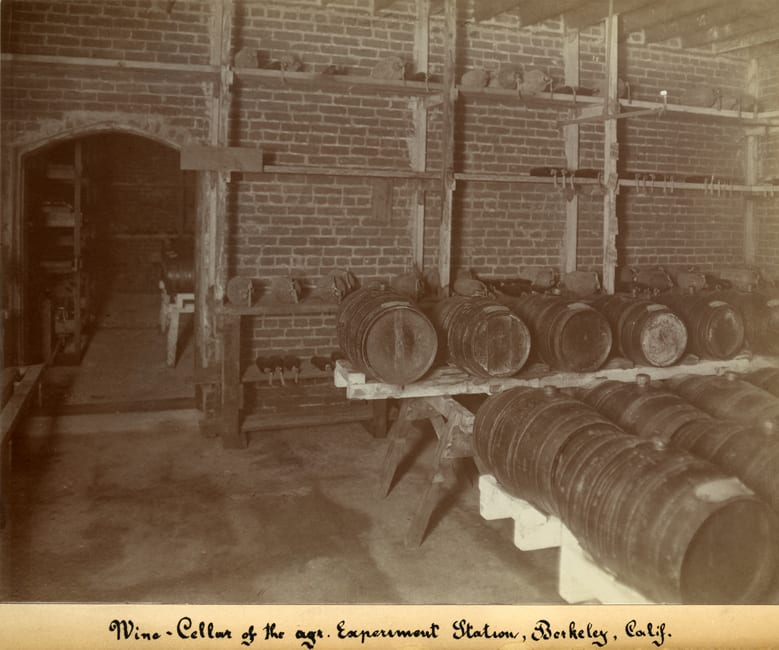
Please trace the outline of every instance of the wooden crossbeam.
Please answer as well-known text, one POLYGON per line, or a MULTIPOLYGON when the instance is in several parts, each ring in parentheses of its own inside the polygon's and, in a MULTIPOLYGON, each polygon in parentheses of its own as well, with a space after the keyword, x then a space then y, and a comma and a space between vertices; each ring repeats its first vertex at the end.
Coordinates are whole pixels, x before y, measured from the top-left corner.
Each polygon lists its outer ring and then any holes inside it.
POLYGON ((180 166, 182 170, 202 170, 229 171, 262 172, 263 168, 262 150, 257 148, 190 145, 182 148, 180 154, 180 166))
POLYGON ((717 42, 731 39, 763 31, 768 27, 775 29, 779 26, 776 16, 769 18, 769 14, 764 15, 748 15, 737 19, 729 23, 715 26, 705 30, 682 37, 682 45, 686 48, 698 47, 717 42))
MULTIPOLYGON (((372 0, 372 13, 376 14, 386 9, 395 3, 396 0, 372 0)), ((328 1, 324 0, 322 1, 328 1)))
POLYGON ((581 0, 558 0, 554 2, 547 0, 529 0, 528 2, 524 2, 519 6, 518 11, 520 19, 520 26, 525 27, 553 18, 573 9, 583 4, 581 0))
POLYGON ((717 5, 730 4, 733 0, 687 0, 683 2, 676 0, 662 0, 662 1, 646 5, 628 12, 623 12, 620 16, 621 25, 620 34, 620 40, 626 40, 629 34, 661 24, 672 22, 683 16, 699 13, 717 5))
POLYGON ((714 47, 715 54, 721 54, 775 43, 779 41, 779 29, 775 28, 771 28, 763 31, 751 34, 747 36, 730 39, 717 42, 714 47))
POLYGON ((486 20, 512 9, 521 4, 521 0, 483 0, 474 4, 473 15, 474 20, 478 22, 486 20))
MULTIPOLYGON (((715 30, 720 30, 733 21, 743 16, 749 16, 754 17, 764 7, 753 3, 728 3, 708 7, 694 13, 683 15, 672 21, 645 28, 645 42, 649 43, 663 41, 678 37, 696 39, 715 30)), ((701 43, 707 42, 703 36, 701 43)))
MULTIPOLYGON (((609 0, 592 0, 580 6, 565 13, 566 27, 573 29, 582 29, 593 25, 604 19, 609 13, 609 0)), ((614 5, 614 12, 618 14, 625 13, 649 4, 652 0, 615 0, 614 5)))

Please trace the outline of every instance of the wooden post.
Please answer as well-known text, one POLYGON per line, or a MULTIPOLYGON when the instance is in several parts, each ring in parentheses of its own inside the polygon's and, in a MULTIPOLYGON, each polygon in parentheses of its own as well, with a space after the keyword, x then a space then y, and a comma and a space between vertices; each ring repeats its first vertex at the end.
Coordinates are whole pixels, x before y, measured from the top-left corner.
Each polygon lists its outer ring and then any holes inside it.
POLYGON ((73 247, 73 273, 74 325, 73 342, 75 359, 79 364, 82 353, 82 308, 81 303, 82 285, 81 232, 83 221, 82 206, 83 172, 83 153, 81 141, 76 140, 75 144, 74 161, 74 178, 73 187, 74 199, 73 208, 74 212, 73 247))
MULTIPOLYGON (((617 134, 617 120, 612 118, 604 121, 604 177, 606 184, 604 199, 602 279, 603 289, 609 294, 613 294, 615 290, 615 270, 617 262, 616 237, 618 230, 618 224, 616 210, 616 196, 618 185, 617 164, 619 153, 619 146, 617 134)), ((610 0, 610 15, 605 19, 607 92, 604 98, 606 109, 609 115, 615 115, 619 110, 619 103, 617 95, 618 73, 618 17, 613 14, 613 0, 610 0)))
POLYGON ((439 272, 443 296, 449 296, 451 276, 452 208, 455 185, 454 172, 454 142, 455 120, 455 104, 457 93, 455 82, 456 8, 456 0, 445 0, 444 13, 444 55, 442 108, 443 112, 442 144, 441 197, 441 215, 439 231, 439 272))
MULTIPOLYGON (((222 303, 226 281, 227 197, 230 171, 199 171, 198 176, 198 192, 194 270, 195 276, 195 369, 197 375, 203 369, 212 367, 224 358, 215 324, 215 306, 222 303)), ((219 67, 219 78, 212 83, 213 93, 211 104, 208 145, 225 147, 228 143, 232 74, 229 62, 233 8, 233 0, 215 0, 212 5, 210 65, 219 67)), ((232 407, 233 401, 225 402, 225 394, 214 396, 211 390, 199 386, 196 393, 197 406, 211 418, 215 417, 213 400, 221 405, 223 417, 230 419, 238 415, 227 412, 226 406, 232 407)), ((213 426, 203 426, 203 431, 213 431, 213 426)))
POLYGON ((222 389, 222 439, 224 448, 245 448, 247 444, 246 437, 241 428, 241 420, 240 416, 242 383, 241 378, 240 353, 241 349, 241 317, 237 314, 224 315, 222 324, 223 338, 222 389))
MULTIPOLYGON (((414 171, 425 172, 427 160, 427 125, 428 109, 423 97, 415 97, 410 104, 412 115, 414 133, 412 145, 411 167, 414 171)), ((416 0, 416 19, 414 38, 414 63, 416 72, 427 73, 429 60, 429 5, 428 0, 416 0)), ((412 208, 412 252, 414 264, 420 272, 424 270, 425 195, 423 183, 417 182, 414 193, 414 200, 412 208)))
MULTIPOLYGON (((755 220, 755 205, 752 196, 747 194, 744 198, 744 263, 749 266, 756 264, 758 236, 755 220)), ((745 184, 750 185, 756 185, 758 177, 758 137, 749 133, 746 137, 745 162, 745 184)), ((758 75, 758 60, 754 58, 750 60, 747 77, 746 92, 752 95, 757 102, 759 98, 758 75)))
MULTIPOLYGON (((574 195, 571 199, 566 201, 566 217, 561 264, 563 272, 571 272, 577 269, 578 227, 578 196, 574 195)), ((579 30, 569 30, 564 24, 563 56, 564 62, 564 81, 566 85, 573 87, 579 87, 579 30)), ((568 170, 577 170, 579 165, 579 124, 569 124, 564 126, 564 132, 566 165, 568 170)))

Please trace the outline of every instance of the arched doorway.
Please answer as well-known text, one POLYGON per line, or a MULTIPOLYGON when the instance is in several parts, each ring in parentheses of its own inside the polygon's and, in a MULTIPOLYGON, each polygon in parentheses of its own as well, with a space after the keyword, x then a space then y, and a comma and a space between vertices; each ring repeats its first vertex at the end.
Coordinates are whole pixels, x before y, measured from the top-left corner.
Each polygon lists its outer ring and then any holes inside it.
POLYGON ((61 404, 101 403, 108 404, 191 397, 192 343, 188 328, 183 326, 178 364, 166 367, 165 339, 159 328, 161 262, 168 249, 194 250, 194 179, 192 173, 180 171, 179 150, 148 137, 119 131, 99 131, 49 143, 22 156, 24 242, 26 262, 25 319, 27 325, 26 358, 41 360, 56 351, 49 377, 61 404))

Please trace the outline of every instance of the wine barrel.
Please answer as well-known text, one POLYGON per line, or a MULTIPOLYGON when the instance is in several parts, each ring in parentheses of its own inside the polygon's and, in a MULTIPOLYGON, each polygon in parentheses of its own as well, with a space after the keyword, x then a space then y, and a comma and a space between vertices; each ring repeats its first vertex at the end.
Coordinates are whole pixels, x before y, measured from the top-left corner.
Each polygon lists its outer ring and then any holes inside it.
POLYGON ((506 306, 489 299, 454 296, 438 303, 430 315, 437 329, 449 362, 468 373, 480 377, 507 377, 516 374, 525 364, 530 354, 531 338, 527 325, 506 306))
POLYGON ((533 345, 539 359, 551 367, 576 372, 584 372, 597 370, 604 364, 610 354, 612 343, 611 327, 605 317, 592 307, 581 302, 572 301, 556 296, 537 294, 531 294, 509 299, 506 303, 529 325, 533 338, 533 345))
POLYGON ((748 292, 732 289, 725 291, 721 291, 711 294, 714 298, 727 302, 737 308, 744 322, 745 332, 745 341, 753 352, 773 354, 779 353, 779 301, 757 292, 748 292))
POLYGON ((757 424, 761 424, 768 420, 779 420, 779 400, 772 394, 745 381, 740 380, 736 373, 729 372, 722 376, 703 376, 687 375, 670 378, 665 382, 671 390, 704 411, 714 416, 757 424))
POLYGON ((476 412, 473 428, 474 445, 478 456, 508 492, 531 503, 536 507, 550 514, 560 515, 558 501, 554 499, 551 484, 555 465, 562 449, 572 438, 585 432, 589 440, 602 439, 624 441, 628 439, 619 428, 577 400, 565 396, 552 388, 538 389, 515 387, 487 399, 476 412))
POLYGON ((192 244, 178 243, 172 245, 164 245, 161 255, 161 278, 168 294, 193 293, 195 289, 194 262, 194 250, 192 244))
POLYGON ((594 560, 654 601, 689 603, 752 602, 761 596, 774 577, 776 518, 771 509, 735 478, 727 476, 712 464, 658 442, 627 435, 585 404, 552 390, 518 387, 488 398, 477 412, 474 422, 474 443, 480 459, 507 491, 560 518, 594 560))
POLYGON ((595 386, 577 391, 577 396, 629 433, 642 437, 660 441, 685 450, 716 465, 726 472, 737 477, 779 513, 779 473, 775 472, 779 464, 779 437, 776 426, 753 426, 726 420, 716 420, 678 395, 649 384, 647 376, 639 376, 637 383, 606 381, 595 386))
POLYGON ((349 294, 340 305, 336 317, 336 332, 340 349, 353 366, 370 377, 389 384, 406 385, 422 377, 432 367, 437 351, 437 337, 435 329, 431 322, 410 300, 399 294, 375 286, 356 290, 349 294))
POLYGON ((666 306, 652 301, 635 299, 617 295, 605 295, 593 300, 592 305, 605 315, 611 325, 614 338, 614 348, 624 357, 638 364, 664 367, 672 365, 678 361, 684 353, 687 345, 687 330, 682 320, 666 306))
POLYGON ((763 368, 743 375, 743 379, 756 386, 779 398, 779 368, 763 368))
POLYGON ((777 529, 776 515, 736 478, 727 476, 712 464, 689 454, 651 441, 643 441, 639 445, 629 447, 614 455, 598 484, 598 493, 569 525, 572 532, 584 528, 590 535, 591 545, 602 563, 654 601, 697 604, 730 602, 747 603, 758 599, 773 582, 776 559, 774 536, 777 529))
POLYGON ((577 390, 577 397, 618 425, 626 432, 645 438, 659 439, 667 443, 671 443, 676 432, 684 425, 701 420, 711 424, 711 417, 677 395, 649 385, 648 376, 640 375, 636 383, 613 381, 604 381, 594 386, 577 390))
POLYGON ((683 320, 687 329, 689 350, 700 357, 716 359, 730 359, 742 349, 744 338, 744 324, 740 313, 730 304, 706 294, 662 294, 655 297, 656 301, 667 306, 683 320))

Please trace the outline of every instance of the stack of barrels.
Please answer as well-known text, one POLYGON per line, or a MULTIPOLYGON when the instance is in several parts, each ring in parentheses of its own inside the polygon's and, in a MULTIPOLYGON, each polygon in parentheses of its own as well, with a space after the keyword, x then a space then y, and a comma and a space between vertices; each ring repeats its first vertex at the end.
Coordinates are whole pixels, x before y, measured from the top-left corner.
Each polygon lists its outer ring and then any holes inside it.
POLYGON ((622 294, 601 296, 582 300, 551 294, 527 293, 516 296, 502 294, 497 298, 454 296, 422 308, 405 295, 379 286, 353 291, 340 305, 336 326, 341 350, 350 363, 373 378, 402 386, 421 378, 437 361, 452 365, 478 378, 499 378, 517 375, 531 359, 553 370, 572 372, 594 372, 603 366, 610 357, 621 357, 638 366, 668 367, 678 363, 686 352, 705 359, 723 360, 735 357, 747 342, 752 351, 779 352, 779 300, 734 292, 678 294, 663 294, 647 299, 622 294))
MULTIPOLYGON (((506 491, 559 518, 599 564, 614 573, 618 579, 656 602, 687 603, 747 603, 759 601, 775 575, 777 522, 776 507, 777 484, 768 471, 771 462, 747 457, 759 447, 746 428, 733 425, 731 434, 697 444, 691 440, 705 429, 716 429, 714 420, 681 400, 644 386, 629 386, 628 394, 622 394, 613 381, 583 394, 584 402, 551 389, 513 388, 486 399, 476 413, 473 432, 475 452, 506 491), (759 480, 760 467, 768 475, 759 480), (741 452, 741 461, 731 458, 741 452)), ((771 451, 775 467, 777 448, 774 442, 771 451)))

